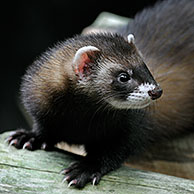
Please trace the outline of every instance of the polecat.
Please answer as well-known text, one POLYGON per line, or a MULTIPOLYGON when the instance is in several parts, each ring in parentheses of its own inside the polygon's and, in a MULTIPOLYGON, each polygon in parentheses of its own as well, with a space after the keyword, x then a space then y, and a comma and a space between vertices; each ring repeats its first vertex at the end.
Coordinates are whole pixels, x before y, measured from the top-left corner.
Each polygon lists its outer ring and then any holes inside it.
POLYGON ((23 78, 21 89, 22 102, 34 121, 32 131, 18 130, 8 138, 8 142, 18 148, 33 150, 40 148, 47 148, 61 141, 65 141, 71 144, 83 144, 87 153, 86 157, 81 161, 73 164, 62 172, 66 175, 65 179, 69 184, 79 188, 83 187, 89 182, 98 184, 102 176, 119 167, 126 158, 140 153, 151 144, 166 136, 171 136, 185 130, 193 130, 194 126, 194 39, 193 35, 194 13, 194 2, 187 0, 180 1, 176 0, 169 0, 157 4, 154 8, 145 10, 136 16, 133 22, 120 32, 124 35, 106 33, 102 34, 80 35, 58 44, 44 54, 30 66, 23 78), (127 32, 133 33, 136 38, 135 44, 133 35, 126 36, 127 32), (157 83, 145 64, 146 63, 157 81, 157 83), (156 103, 150 103, 162 96, 156 103), (163 96, 162 87, 164 91, 163 96))

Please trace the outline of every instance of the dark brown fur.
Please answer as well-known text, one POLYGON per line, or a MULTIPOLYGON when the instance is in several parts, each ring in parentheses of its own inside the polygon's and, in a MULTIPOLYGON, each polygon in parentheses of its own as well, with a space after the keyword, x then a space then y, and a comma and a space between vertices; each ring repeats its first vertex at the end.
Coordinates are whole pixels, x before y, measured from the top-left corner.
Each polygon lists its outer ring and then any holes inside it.
POLYGON ((25 148, 31 150, 53 145, 62 140, 72 144, 84 144, 88 155, 81 161, 72 165, 64 171, 67 181, 77 187, 84 187, 86 183, 92 181, 94 185, 100 181, 101 177, 110 171, 118 168, 128 156, 132 157, 140 153, 153 143, 166 137, 174 136, 183 132, 194 131, 194 33, 194 0, 168 0, 160 3, 151 9, 147 9, 140 13, 135 18, 122 32, 125 38, 115 34, 100 34, 84 36, 78 36, 56 46, 42 55, 28 70, 22 81, 22 99, 26 109, 31 115, 34 121, 33 130, 29 132, 20 130, 10 137, 8 141, 17 148, 25 148), (160 100, 149 107, 136 110, 127 107, 122 108, 110 105, 111 99, 116 99, 119 103, 125 101, 138 86, 152 85, 156 86, 157 90, 147 91, 145 95, 158 91, 157 98, 161 96, 161 91, 156 82, 157 81, 165 91, 160 100), (81 47, 91 45, 101 50, 87 54, 89 63, 85 63, 81 77, 78 76, 72 63, 76 51, 81 47), (144 61, 133 43, 127 43, 126 38, 129 33, 133 33, 136 38, 136 45, 143 55, 144 61), (123 73, 130 72, 132 69, 133 73, 126 83, 121 83, 118 78, 123 73), (152 76, 145 65, 145 61, 156 80, 152 76))

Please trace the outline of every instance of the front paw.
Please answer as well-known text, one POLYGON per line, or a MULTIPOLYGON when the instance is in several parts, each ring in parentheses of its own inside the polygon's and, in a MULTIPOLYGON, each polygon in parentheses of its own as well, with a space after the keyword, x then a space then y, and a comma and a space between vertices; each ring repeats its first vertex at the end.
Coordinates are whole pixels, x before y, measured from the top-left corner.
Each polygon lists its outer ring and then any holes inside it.
POLYGON ((6 139, 6 142, 8 142, 10 146, 13 146, 19 149, 24 148, 22 149, 34 150, 42 148, 43 149, 47 149, 48 147, 48 146, 41 138, 37 136, 34 132, 28 131, 22 129, 14 132, 6 139))
POLYGON ((65 177, 63 180, 63 182, 67 181, 68 183, 68 187, 72 186, 73 185, 77 188, 83 188, 86 184, 90 182, 94 185, 96 185, 99 183, 102 176, 102 173, 94 166, 96 165, 89 165, 83 162, 76 162, 69 167, 63 170, 61 173, 65 175, 65 177))

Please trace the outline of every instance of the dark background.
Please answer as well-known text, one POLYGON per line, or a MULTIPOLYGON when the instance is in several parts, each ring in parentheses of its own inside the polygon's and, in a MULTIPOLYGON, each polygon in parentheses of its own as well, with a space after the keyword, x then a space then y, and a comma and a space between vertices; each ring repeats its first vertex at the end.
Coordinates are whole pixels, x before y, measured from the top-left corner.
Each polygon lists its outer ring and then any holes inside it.
POLYGON ((58 0, 36 1, 23 1, 6 1, 6 4, 1 5, 1 31, 3 32, 1 44, 2 50, 0 76, 1 81, 0 88, 0 132, 21 127, 29 128, 29 127, 22 114, 18 106, 19 96, 19 86, 21 81, 21 77, 25 72, 26 67, 32 63, 37 56, 58 41, 72 36, 81 32, 83 28, 90 25, 102 11, 108 11, 123 16, 130 17, 134 17, 134 15, 145 7, 154 4, 155 0, 147 0, 115 1, 117 0, 111 1, 85 0, 79 1, 58 0))

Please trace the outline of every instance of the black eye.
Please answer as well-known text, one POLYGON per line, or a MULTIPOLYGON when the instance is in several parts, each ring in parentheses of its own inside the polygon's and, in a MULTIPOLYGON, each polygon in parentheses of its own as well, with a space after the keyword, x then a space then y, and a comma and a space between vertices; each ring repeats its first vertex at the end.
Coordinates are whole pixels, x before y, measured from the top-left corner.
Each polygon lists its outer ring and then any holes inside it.
POLYGON ((124 83, 129 81, 130 79, 130 77, 128 73, 124 73, 124 72, 120 74, 119 73, 118 80, 119 82, 124 83))

